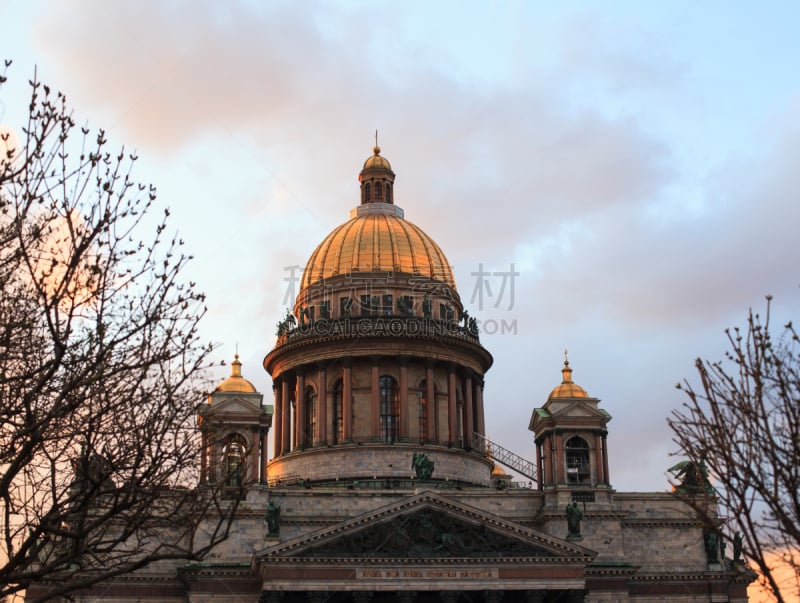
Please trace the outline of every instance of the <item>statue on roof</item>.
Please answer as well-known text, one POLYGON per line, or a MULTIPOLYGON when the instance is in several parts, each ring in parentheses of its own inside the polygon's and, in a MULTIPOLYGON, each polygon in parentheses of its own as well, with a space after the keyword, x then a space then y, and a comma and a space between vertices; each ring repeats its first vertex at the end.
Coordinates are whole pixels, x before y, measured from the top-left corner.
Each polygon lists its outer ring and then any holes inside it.
POLYGON ((709 481, 707 468, 703 459, 699 463, 690 460, 686 460, 678 463, 668 469, 680 483, 674 488, 677 493, 691 495, 702 493, 713 494, 714 490, 709 481))
POLYGON ((566 512, 568 532, 567 538, 581 538, 581 521, 583 518, 583 512, 579 507, 577 501, 573 501, 570 505, 567 505, 565 512, 566 512))
POLYGON ((267 533, 268 536, 275 536, 279 535, 280 527, 280 515, 281 507, 271 500, 270 500, 267 506, 267 514, 265 518, 267 525, 268 532, 267 533))
POLYGON ((425 453, 418 453, 414 452, 412 459, 412 469, 415 470, 417 479, 424 480, 428 480, 432 475, 434 468, 434 462, 428 458, 425 453))

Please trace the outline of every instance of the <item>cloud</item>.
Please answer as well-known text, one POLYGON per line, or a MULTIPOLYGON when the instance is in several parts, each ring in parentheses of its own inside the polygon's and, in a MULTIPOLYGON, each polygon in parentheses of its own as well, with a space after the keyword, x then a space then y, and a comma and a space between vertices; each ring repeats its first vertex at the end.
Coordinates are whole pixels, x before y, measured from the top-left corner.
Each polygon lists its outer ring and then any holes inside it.
POLYGON ((677 400, 671 385, 692 369, 692 357, 714 355, 722 341, 721 328, 739 319, 768 292, 791 299, 798 285, 796 232, 800 178, 793 164, 800 148, 795 104, 767 121, 756 152, 738 153, 727 138, 702 139, 737 127, 732 123, 706 129, 703 120, 720 100, 699 75, 690 87, 683 78, 689 69, 671 49, 670 28, 660 32, 586 14, 553 22, 523 14, 502 24, 508 39, 496 38, 497 23, 458 32, 480 69, 465 61, 452 41, 448 15, 430 15, 420 33, 412 30, 419 21, 389 5, 344 7, 320 3, 167 3, 144 11, 137 2, 52 3, 39 22, 39 42, 57 71, 73 105, 88 115, 107 117, 109 130, 138 150, 181 226, 198 245, 200 283, 208 283, 212 340, 241 341, 243 354, 270 347, 274 323, 281 318, 287 265, 303 265, 319 241, 345 218, 358 199, 357 175, 379 128, 381 147, 397 173, 396 199, 408 217, 436 240, 456 267, 462 299, 469 305, 479 262, 491 270, 520 270, 513 312, 469 309, 477 318, 519 319, 519 336, 484 336, 484 342, 499 360, 487 378, 487 407, 504 410, 488 417, 496 440, 524 453, 530 434, 518 425, 558 382, 562 347, 575 354, 576 379, 612 409, 612 472, 636 483, 664 484, 657 455, 670 445, 663 420, 677 400), (648 477, 642 479, 637 456, 624 452, 649 440, 667 443, 648 455, 648 477), (640 440, 625 439, 631 429, 640 440))
POLYGON ((657 193, 669 175, 667 147, 645 134, 633 117, 610 119, 593 110, 561 107, 559 95, 542 82, 488 88, 475 81, 462 81, 420 60, 412 60, 396 71, 387 70, 381 58, 397 52, 375 50, 380 35, 393 40, 391 20, 363 19, 371 27, 354 27, 345 8, 336 11, 315 5, 272 4, 259 10, 244 4, 163 5, 156 11, 141 11, 137 3, 121 3, 113 9, 102 3, 87 3, 80 12, 58 3, 43 28, 45 44, 67 74, 70 88, 114 111, 125 136, 166 154, 211 133, 224 134, 235 144, 252 144, 265 159, 278 152, 301 166, 283 168, 293 184, 311 175, 307 196, 323 194, 346 173, 354 177, 359 165, 352 158, 367 156, 367 134, 374 123, 386 135, 385 151, 398 171, 398 199, 412 221, 443 225, 440 242, 457 251, 465 239, 472 249, 484 253, 501 241, 540 236, 554 228, 560 219, 622 203, 637 203, 657 193), (468 217, 482 212, 480 226, 468 217))

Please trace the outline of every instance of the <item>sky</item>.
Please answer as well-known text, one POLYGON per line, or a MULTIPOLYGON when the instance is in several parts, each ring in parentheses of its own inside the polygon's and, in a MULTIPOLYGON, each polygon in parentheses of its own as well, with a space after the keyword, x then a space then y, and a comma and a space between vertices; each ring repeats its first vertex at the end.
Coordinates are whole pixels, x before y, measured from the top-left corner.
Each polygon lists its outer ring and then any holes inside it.
POLYGON ((694 377, 694 358, 722 359, 726 327, 745 324, 748 310, 764 311, 766 294, 772 295, 774 325, 799 317, 800 251, 796 234, 800 218, 800 71, 799 4, 792 2, 525 2, 505 1, 305 2, 137 2, 0 0, 0 57, 14 59, 0 97, 0 125, 19 128, 26 118, 27 82, 33 74, 66 94, 79 125, 105 129, 113 146, 137 151, 136 179, 154 184, 193 260, 186 273, 207 295, 209 310, 201 326, 203 338, 216 343, 215 359, 230 361, 238 347, 243 373, 271 401, 271 382, 260 363, 275 343, 275 326, 292 302, 302 268, 318 243, 359 204, 358 174, 378 135, 382 152, 396 172, 395 203, 442 247, 454 269, 463 304, 483 325, 482 343, 495 357, 484 386, 488 437, 519 455, 534 459, 533 434, 526 429, 532 412, 560 382, 565 348, 577 382, 613 416, 608 426, 611 482, 620 491, 669 490, 667 469, 680 459, 665 419, 685 401, 675 384, 694 377))

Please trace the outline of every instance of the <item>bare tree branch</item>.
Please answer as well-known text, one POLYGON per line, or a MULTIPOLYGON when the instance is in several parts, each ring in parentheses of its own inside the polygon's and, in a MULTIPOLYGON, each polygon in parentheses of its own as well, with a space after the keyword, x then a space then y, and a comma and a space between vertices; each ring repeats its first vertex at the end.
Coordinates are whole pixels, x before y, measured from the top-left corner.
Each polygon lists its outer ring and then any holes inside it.
POLYGON ((132 179, 135 155, 109 152, 104 132, 76 131, 64 97, 33 77, 27 124, 21 129, 20 148, 11 148, 11 136, 0 136, 0 396, 0 503, 1 517, 0 598, 35 584, 42 601, 161 560, 196 559, 225 537, 238 497, 222 499, 214 486, 199 483, 199 446, 194 409, 209 385, 202 377, 212 348, 198 339, 198 324, 205 312, 204 295, 182 277, 189 258, 180 239, 168 236, 168 211, 155 218, 156 190, 132 179))
MULTIPOLYGON (((750 310, 746 330, 735 329, 726 331, 729 345, 725 361, 715 362, 699 359, 695 362, 700 384, 696 387, 687 381, 677 386, 686 393, 688 400, 681 409, 674 411, 669 420, 677 445, 689 458, 707 465, 721 511, 728 521, 725 529, 730 540, 738 533, 742 537, 744 554, 758 569, 763 583, 779 602, 793 600, 800 587, 800 352, 798 335, 791 323, 785 325, 779 338, 775 341, 770 332, 770 297, 767 297, 765 317, 750 310), (787 567, 794 576, 787 579, 784 574, 787 567)), ((688 497, 701 511, 704 504, 698 504, 696 493, 688 497)))

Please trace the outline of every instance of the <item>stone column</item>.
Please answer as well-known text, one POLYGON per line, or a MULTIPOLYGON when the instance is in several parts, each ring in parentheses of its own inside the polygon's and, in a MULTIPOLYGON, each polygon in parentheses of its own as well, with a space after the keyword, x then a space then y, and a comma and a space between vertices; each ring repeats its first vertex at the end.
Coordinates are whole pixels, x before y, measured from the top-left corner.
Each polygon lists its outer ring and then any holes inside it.
POLYGON ((328 427, 327 410, 327 372, 325 363, 320 362, 318 366, 318 376, 317 417, 316 425, 317 433, 317 440, 318 444, 323 446, 327 444, 327 431, 328 427))
POLYGON ((543 469, 542 444, 537 442, 536 447, 536 473, 537 489, 541 491, 543 488, 543 469))
POLYGON ((596 479, 595 484, 601 484, 605 483, 603 468, 602 453, 602 440, 600 432, 594 432, 595 440, 594 444, 595 452, 595 463, 596 479))
POLYGON ((306 414, 308 410, 306 407, 306 376, 301 371, 297 376, 297 393, 295 399, 295 407, 298 411, 295 415, 295 424, 294 428, 295 434, 295 449, 302 450, 306 447, 306 414))
POLYGON ((261 464, 259 481, 263 484, 268 484, 268 434, 268 429, 263 429, 261 432, 261 464))
POLYGON ((208 458, 209 454, 208 445, 209 438, 207 430, 203 429, 201 432, 201 477, 200 479, 201 483, 208 481, 208 458))
POLYGON ((279 378, 273 382, 273 386, 275 405, 273 444, 274 448, 273 453, 273 458, 278 458, 283 452, 282 444, 283 426, 282 428, 283 412, 283 399, 282 395, 283 391, 282 385, 283 379, 279 378))
POLYGON ((352 396, 352 369, 350 359, 344 359, 342 378, 343 379, 342 404, 342 410, 343 432, 344 442, 353 442, 353 419, 352 396))
POLYGON ((408 370, 406 357, 400 357, 399 360, 399 425, 399 439, 404 442, 409 440, 409 417, 410 411, 408 407, 408 370))
POLYGON ((281 455, 289 452, 291 443, 291 398, 288 377, 284 377, 281 382, 282 392, 281 396, 282 400, 282 414, 281 429, 282 433, 281 440, 281 455))
POLYGON ((426 442, 432 443, 437 441, 436 433, 436 406, 434 380, 434 373, 432 360, 426 363, 426 393, 427 433, 425 437, 426 442))
POLYGON ((482 377, 479 378, 476 389, 476 418, 475 416, 476 431, 481 435, 485 437, 485 426, 484 407, 483 392, 484 382, 482 377))
POLYGON ((607 447, 607 435, 605 432, 602 436, 602 452, 603 460, 604 476, 605 484, 610 486, 611 484, 610 480, 609 467, 607 447))
POLYGON ((562 484, 566 482, 565 475, 565 464, 563 442, 563 438, 561 433, 557 431, 555 440, 556 442, 555 458, 556 464, 556 469, 557 483, 562 484))
POLYGON ((473 393, 473 381, 471 371, 467 371, 463 386, 464 392, 464 398, 465 412, 464 421, 465 425, 464 428, 466 441, 465 444, 465 449, 468 450, 472 449, 475 429, 474 424, 473 393))
POLYGON ((448 366, 448 441, 450 446, 455 446, 457 439, 457 409, 455 367, 451 362, 448 366))
POLYGON ((544 461, 545 473, 545 481, 547 485, 553 485, 554 480, 553 477, 553 439, 551 434, 549 434, 545 437, 544 444, 544 449, 545 457, 544 461))
POLYGON ((251 479, 255 482, 260 482, 260 477, 261 473, 260 468, 260 457, 259 453, 261 442, 260 433, 258 428, 254 426, 252 429, 252 441, 250 449, 248 452, 248 463, 249 465, 247 478, 251 479))
POLYGON ((370 356, 371 368, 371 395, 370 400, 371 424, 371 439, 376 440, 381 440, 380 427, 380 396, 379 373, 379 357, 375 356, 370 356))
POLYGON ((295 449, 300 450, 304 449, 306 444, 306 435, 305 431, 306 421, 306 414, 305 385, 304 374, 302 371, 298 373, 296 380, 295 399, 295 423, 294 427, 295 431, 295 449))

